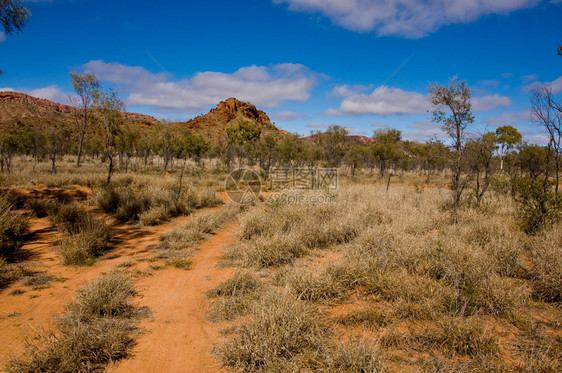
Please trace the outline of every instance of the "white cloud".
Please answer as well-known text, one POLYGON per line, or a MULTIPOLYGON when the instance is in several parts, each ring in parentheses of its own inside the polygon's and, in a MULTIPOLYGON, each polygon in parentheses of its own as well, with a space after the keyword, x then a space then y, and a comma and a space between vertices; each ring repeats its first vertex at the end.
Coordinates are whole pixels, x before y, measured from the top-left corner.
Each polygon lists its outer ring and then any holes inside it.
POLYGON ((538 75, 536 74, 529 74, 521 77, 521 81, 524 83, 528 83, 532 81, 534 81, 538 79, 538 75))
POLYGON ((213 72, 201 72, 189 79, 179 79, 181 87, 164 73, 153 73, 140 66, 129 66, 118 63, 107 63, 103 61, 93 60, 82 66, 85 71, 95 73, 101 80, 115 84, 120 92, 129 95, 125 102, 129 105, 150 106, 158 110, 174 110, 190 112, 196 112, 201 110, 200 106, 215 105, 226 98, 235 97, 240 100, 248 101, 259 107, 277 107, 284 101, 296 101, 303 102, 307 101, 319 75, 311 71, 303 65, 286 63, 269 66, 255 66, 243 67, 233 73, 213 72))
MULTIPOLYGON (((322 122, 313 122, 306 124, 306 127, 314 129, 328 129, 330 126, 334 126, 335 124, 326 123, 322 122)), ((358 128, 344 127, 347 131, 349 135, 360 135, 364 134, 364 131, 358 128)))
POLYGON ((544 83, 542 82, 536 81, 524 87, 524 91, 528 92, 541 86, 545 85, 545 84, 550 86, 552 90, 553 95, 554 94, 562 92, 562 76, 560 76, 560 77, 552 81, 544 83))
POLYGON ((403 131, 403 138, 411 140, 423 142, 431 139, 436 137, 439 139, 447 138, 447 134, 442 130, 440 126, 430 121, 419 121, 421 122, 416 122, 408 126, 408 130, 403 131))
POLYGON ((370 127, 377 128, 377 129, 380 128, 388 128, 388 125, 383 123, 375 122, 376 123, 372 123, 371 122, 370 127))
POLYGON ((331 109, 326 111, 326 115, 339 116, 352 113, 361 114, 376 114, 386 116, 398 114, 406 114, 426 112, 430 108, 430 104, 426 97, 420 93, 405 91, 399 88, 395 88, 384 86, 378 88, 370 94, 360 92, 347 85, 334 87, 332 94, 343 99, 339 109, 331 109))
MULTIPOLYGON (((416 92, 401 90, 403 89, 384 86, 378 88, 370 94, 363 92, 363 89, 356 90, 348 86, 344 85, 333 88, 332 95, 343 99, 338 109, 330 109, 325 112, 326 115, 339 116, 349 114, 366 115, 370 114, 386 116, 394 115, 415 114, 427 113, 433 108, 426 95, 416 92)), ((473 110, 476 112, 490 110, 500 107, 509 107, 513 102, 507 97, 495 94, 479 97, 472 97, 473 110)))
POLYGON ((513 74, 509 72, 505 72, 507 73, 504 73, 500 76, 504 79, 510 78, 513 77, 513 74))
POLYGON ((59 87, 55 85, 50 86, 36 89, 28 90, 23 90, 23 92, 29 95, 40 98, 46 99, 51 101, 68 103, 68 95, 64 93, 59 87))
POLYGON ((292 111, 280 111, 282 112, 273 113, 271 116, 274 120, 291 121, 298 119, 309 119, 309 117, 305 115, 299 114, 298 112, 292 111))
POLYGON ((0 87, 0 91, 19 92, 35 97, 45 99, 56 102, 65 104, 69 104, 69 95, 63 91, 56 85, 52 85, 50 86, 34 89, 21 88, 15 89, 11 87, 0 87))
POLYGON ((0 32, 0 43, 5 41, 6 39, 6 38, 5 34, 1 31, 0 32))
POLYGON ((531 122, 531 113, 527 110, 528 111, 517 112, 513 113, 513 112, 504 113, 498 116, 492 117, 487 118, 484 123, 491 126, 496 127, 507 125, 528 124, 531 122))
POLYGON ((500 82, 499 80, 494 79, 490 79, 488 80, 482 80, 478 81, 478 84, 485 87, 489 87, 496 88, 499 86, 500 82))
POLYGON ((505 96, 501 96, 497 94, 489 95, 481 97, 474 97, 471 99, 473 111, 478 112, 496 109, 497 108, 505 108, 511 106, 512 100, 505 96))
POLYGON ((274 3, 286 3, 292 11, 311 13, 319 13, 329 18, 337 25, 353 31, 366 32, 374 31, 379 35, 395 35, 413 38, 423 37, 445 25, 455 23, 468 23, 488 14, 506 14, 516 10, 533 6, 541 0, 346 0, 273 0, 274 3))

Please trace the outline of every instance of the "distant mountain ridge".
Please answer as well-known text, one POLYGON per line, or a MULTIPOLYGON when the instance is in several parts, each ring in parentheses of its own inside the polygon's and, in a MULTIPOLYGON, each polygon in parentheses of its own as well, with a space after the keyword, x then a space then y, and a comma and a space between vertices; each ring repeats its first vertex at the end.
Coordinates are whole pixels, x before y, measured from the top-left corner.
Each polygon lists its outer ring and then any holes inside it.
MULTIPOLYGON (((31 96, 20 92, 0 91, 0 127, 9 130, 25 127, 37 128, 42 131, 47 127, 54 126, 69 125, 79 112, 79 108, 31 96)), ((185 122, 176 122, 172 124, 180 127, 185 126, 194 132, 202 135, 213 144, 217 144, 221 138, 226 138, 226 128, 236 126, 239 121, 246 121, 260 126, 264 132, 276 132, 282 134, 288 134, 288 132, 278 129, 271 121, 268 115, 264 111, 257 109, 254 105, 232 98, 221 102, 208 113, 185 122)), ((125 122, 134 126, 138 126, 140 131, 163 122, 149 115, 125 112, 125 122)))
MULTIPOLYGON (((58 103, 28 95, 20 92, 4 91, 0 91, 0 104, 2 109, 0 112, 0 121, 3 121, 16 118, 20 119, 45 115, 70 115, 74 114, 80 109, 73 106, 58 103)), ((125 115, 128 119, 145 121, 150 122, 160 122, 155 118, 148 115, 127 112, 125 115)))

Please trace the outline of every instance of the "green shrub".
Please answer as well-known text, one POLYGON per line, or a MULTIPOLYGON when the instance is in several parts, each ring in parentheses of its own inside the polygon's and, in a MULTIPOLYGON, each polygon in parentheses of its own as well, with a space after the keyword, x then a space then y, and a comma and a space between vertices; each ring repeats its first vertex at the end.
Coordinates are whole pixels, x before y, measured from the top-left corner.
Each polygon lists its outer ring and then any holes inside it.
POLYGON ((562 213, 562 198, 554 193, 552 186, 552 182, 549 183, 545 191, 542 181, 538 179, 523 178, 518 181, 515 188, 516 192, 516 199, 519 204, 519 213, 522 229, 529 234, 534 234, 547 227, 554 222, 558 221, 562 213))

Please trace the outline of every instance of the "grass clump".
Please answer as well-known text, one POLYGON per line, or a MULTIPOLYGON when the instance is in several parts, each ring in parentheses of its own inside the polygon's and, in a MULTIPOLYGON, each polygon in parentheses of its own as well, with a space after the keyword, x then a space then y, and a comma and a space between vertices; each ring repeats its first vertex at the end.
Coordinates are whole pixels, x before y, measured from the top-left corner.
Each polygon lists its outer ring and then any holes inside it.
POLYGON ((434 329, 429 329, 421 339, 430 344, 446 350, 451 357, 456 355, 476 357, 474 356, 487 356, 491 357, 497 355, 499 351, 498 342, 497 338, 486 331, 484 327, 463 319, 455 318, 448 318, 440 321, 434 329))
POLYGON ((29 276, 33 274, 33 272, 23 266, 19 264, 8 263, 4 258, 0 257, 0 290, 6 287, 12 283, 22 278, 22 277, 29 276))
POLYGON ((217 206, 223 202, 210 190, 196 191, 191 189, 178 194, 174 185, 167 182, 153 180, 144 182, 132 180, 123 180, 116 186, 105 188, 96 193, 94 200, 97 206, 105 212, 113 214, 120 221, 140 221, 145 225, 154 225, 176 216, 188 214, 195 209, 217 206))
POLYGON ((178 269, 189 270, 191 269, 192 265, 192 260, 188 258, 174 257, 176 258, 171 258, 167 260, 166 261, 166 265, 174 267, 178 269))
POLYGON ((218 285, 214 288, 206 292, 207 297, 211 298, 213 302, 213 308, 208 317, 213 321, 218 321, 231 320, 241 315, 248 313, 252 304, 259 296, 259 292, 262 288, 260 281, 248 272, 237 271, 232 277, 218 285))
POLYGON ((35 289, 47 287, 47 286, 51 281, 55 280, 54 276, 50 275, 45 272, 36 272, 22 278, 21 283, 24 286, 30 286, 35 289))
POLYGON ((81 216, 78 222, 63 225, 66 232, 56 249, 63 261, 64 265, 87 265, 92 264, 94 259, 103 253, 109 245, 110 237, 110 230, 103 220, 95 218, 88 214, 81 216))
POLYGON ((287 285, 291 289, 298 299, 313 301, 325 301, 335 299, 343 299, 345 295, 346 289, 335 272, 330 270, 333 268, 329 266, 319 274, 315 275, 303 268, 287 268, 281 275, 283 283, 287 285))
POLYGON ((246 272, 238 271, 229 279, 216 286, 216 287, 206 292, 207 296, 212 298, 217 297, 228 297, 241 296, 253 293, 260 289, 261 287, 260 281, 251 274, 252 273, 246 272))
POLYGON ((377 329, 388 325, 392 322, 391 320, 391 316, 387 313, 375 308, 370 307, 364 309, 352 311, 344 315, 338 316, 335 320, 337 323, 348 327, 360 326, 364 328, 371 329, 377 329))
POLYGON ((249 214, 243 219, 239 232, 240 243, 227 252, 227 258, 238 262, 243 266, 266 267, 277 266, 289 263, 304 255, 311 249, 325 249, 332 245, 351 242, 367 227, 380 224, 382 220, 377 209, 371 205, 362 203, 360 191, 355 189, 347 195, 339 195, 336 203, 312 205, 305 204, 299 205, 275 205, 265 211, 257 211, 249 214))
POLYGON ((53 214, 59 209, 60 203, 56 200, 49 198, 29 198, 25 203, 25 207, 33 212, 34 216, 41 218, 49 216, 53 214))
POLYGON ((41 335, 37 344, 27 343, 23 357, 11 359, 6 368, 7 373, 42 372, 92 372, 104 370, 109 363, 117 361, 128 356, 130 349, 134 343, 134 333, 137 328, 137 323, 133 318, 134 314, 128 301, 134 292, 130 279, 121 272, 117 271, 112 271, 101 275, 80 291, 76 301, 67 306, 67 312, 56 320, 57 331, 41 335))
POLYGON ((0 197, 0 257, 8 257, 14 253, 25 241, 25 237, 28 231, 29 225, 28 219, 21 214, 13 211, 12 205, 7 198, 0 197))
POLYGON ((99 317, 110 317, 123 316, 128 314, 132 308, 127 301, 135 294, 131 280, 122 271, 111 271, 98 277, 79 291, 76 301, 67 307, 73 314, 78 315, 84 318, 99 317))
POLYGON ((552 228, 543 232, 533 239, 531 246, 531 258, 534 269, 531 272, 533 291, 540 299, 550 302, 562 302, 562 225, 558 224, 552 228))
POLYGON ((326 339, 328 332, 316 310, 293 298, 276 293, 268 293, 253 305, 251 313, 251 320, 238 328, 238 337, 225 343, 214 351, 223 366, 249 372, 266 371, 290 371, 292 365, 298 361, 298 367, 302 369, 313 366, 316 360, 325 348, 326 339))
POLYGON ((57 321, 58 333, 52 333, 40 337, 39 340, 42 345, 27 343, 24 358, 10 360, 5 370, 10 373, 57 372, 63 373, 103 371, 106 366, 110 363, 127 357, 134 340, 131 335, 135 328, 133 323, 128 320, 98 318, 87 322, 71 317, 66 317, 57 321))
POLYGON ((327 369, 323 371, 332 372, 359 373, 384 372, 385 366, 378 350, 373 346, 367 343, 365 340, 351 339, 346 344, 342 343, 336 345, 328 355, 327 364, 327 369))
POLYGON ((160 248, 168 250, 178 250, 187 248, 210 236, 223 224, 234 219, 239 212, 239 207, 231 205, 217 211, 209 212, 201 215, 195 216, 192 221, 183 226, 165 234, 161 238, 160 248))

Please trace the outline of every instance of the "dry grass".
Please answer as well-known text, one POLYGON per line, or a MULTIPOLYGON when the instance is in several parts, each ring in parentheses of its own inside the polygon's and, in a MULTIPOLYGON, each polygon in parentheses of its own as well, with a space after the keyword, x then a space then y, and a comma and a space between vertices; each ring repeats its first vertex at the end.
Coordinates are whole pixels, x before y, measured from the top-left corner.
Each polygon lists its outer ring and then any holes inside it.
POLYGON ((342 343, 337 344, 328 355, 327 366, 321 371, 332 372, 359 373, 365 373, 369 372, 375 373, 385 371, 385 363, 381 357, 378 349, 369 341, 357 339, 351 339, 346 344, 342 343))
POLYGON ((360 326, 366 329, 378 329, 381 327, 388 326, 392 321, 392 316, 385 312, 375 308, 371 307, 352 311, 344 315, 339 316, 335 320, 337 323, 348 327, 360 326))
MULTIPOLYGON (((255 208, 243 217, 239 233, 239 243, 227 249, 225 256, 231 264, 274 275, 262 282, 263 289, 253 299, 237 305, 239 315, 249 314, 249 318, 231 318, 242 324, 236 331, 232 340, 219 349, 219 357, 224 365, 243 371, 381 371, 390 363, 391 371, 400 371, 404 364, 427 371, 453 372, 510 371, 556 371, 557 343, 553 336, 539 349, 517 349, 511 341, 507 342, 501 335, 529 342, 525 333, 537 325, 551 331, 562 324, 561 310, 550 307, 551 316, 541 315, 539 319, 533 315, 531 296, 550 302, 560 303, 561 256, 558 249, 562 247, 560 227, 555 227, 531 239, 519 230, 515 204, 506 196, 491 194, 477 206, 464 205, 460 212, 458 225, 453 225, 447 212, 449 193, 435 189, 414 192, 408 187, 396 187, 386 194, 384 187, 348 186, 339 190, 336 203, 325 205, 279 205, 255 208), (365 305, 359 309, 327 321, 324 327, 342 330, 356 345, 338 358, 341 363, 330 362, 337 352, 327 336, 314 352, 294 353, 291 358, 283 359, 267 353, 277 338, 262 332, 259 342, 257 330, 268 330, 261 318, 272 314, 260 294, 285 290, 285 302, 306 307, 313 311, 332 307, 347 300, 359 301, 365 305), (304 259, 314 249, 334 249, 342 259, 325 261, 310 267, 310 259, 304 259), (353 339, 354 333, 372 336, 362 347, 353 339), (380 346, 380 350, 368 347, 370 342, 380 346)), ((233 305, 221 300, 223 310, 233 305)))
POLYGON ((248 372, 267 371, 290 371, 297 367, 291 363, 298 362, 298 367, 302 368, 314 366, 319 353, 325 348, 326 338, 328 334, 319 314, 311 307, 293 298, 276 293, 267 293, 257 302, 253 305, 250 321, 240 326, 237 331, 238 336, 215 350, 216 356, 224 366, 248 372))
POLYGON ((65 265, 88 265, 92 264, 94 259, 102 254, 109 245, 110 235, 110 230, 103 220, 94 217, 86 213, 79 215, 78 221, 66 222, 61 223, 61 228, 65 233, 56 249, 65 265))
POLYGON ((216 206, 223 203, 211 189, 198 190, 191 188, 178 193, 177 187, 173 181, 156 178, 149 179, 136 176, 127 178, 123 177, 119 179, 109 188, 102 188, 95 193, 92 199, 99 208, 108 213, 114 214, 119 221, 140 221, 145 225, 154 225, 176 216, 188 214, 197 209, 216 206))
POLYGON ((240 211, 240 207, 233 204, 224 207, 220 210, 206 213, 194 216, 192 220, 183 226, 161 236, 161 248, 167 250, 178 250, 188 248, 213 234, 221 225, 234 219, 240 211))
POLYGON ((562 302, 562 224, 559 224, 533 238, 531 245, 531 258, 534 267, 531 274, 533 280, 532 284, 534 292, 541 299, 551 302, 562 302))
POLYGON ((84 318, 99 317, 119 317, 127 316, 130 312, 132 308, 127 301, 135 294, 131 280, 122 271, 111 271, 98 277, 79 291, 76 301, 70 304, 67 308, 70 312, 77 316, 84 318))
POLYGON ((450 356, 460 355, 463 356, 483 356, 492 357, 499 353, 498 342, 498 338, 494 336, 482 326, 463 319, 455 318, 447 318, 440 321, 435 328, 427 330, 421 338, 422 341, 434 345, 438 348, 446 350, 450 356))
POLYGON ((134 334, 137 322, 132 318, 139 315, 133 312, 128 302, 134 291, 130 279, 121 272, 113 271, 101 275, 80 291, 76 301, 67 306, 67 312, 56 320, 57 332, 42 333, 38 338, 39 342, 26 344, 26 351, 22 357, 11 359, 5 370, 10 373, 33 372, 87 372, 102 371, 109 363, 117 361, 128 356, 131 347, 134 343, 134 334))
POLYGON ((23 243, 29 227, 28 219, 21 214, 13 211, 12 205, 8 199, 4 197, 0 197, 0 257, 7 257, 13 254, 23 243))
POLYGON ((205 293, 211 299, 213 304, 213 309, 208 315, 209 319, 216 322, 231 320, 248 313, 253 302, 259 298, 259 294, 262 289, 260 281, 253 275, 248 272, 244 272, 238 271, 229 279, 210 290, 205 293))

